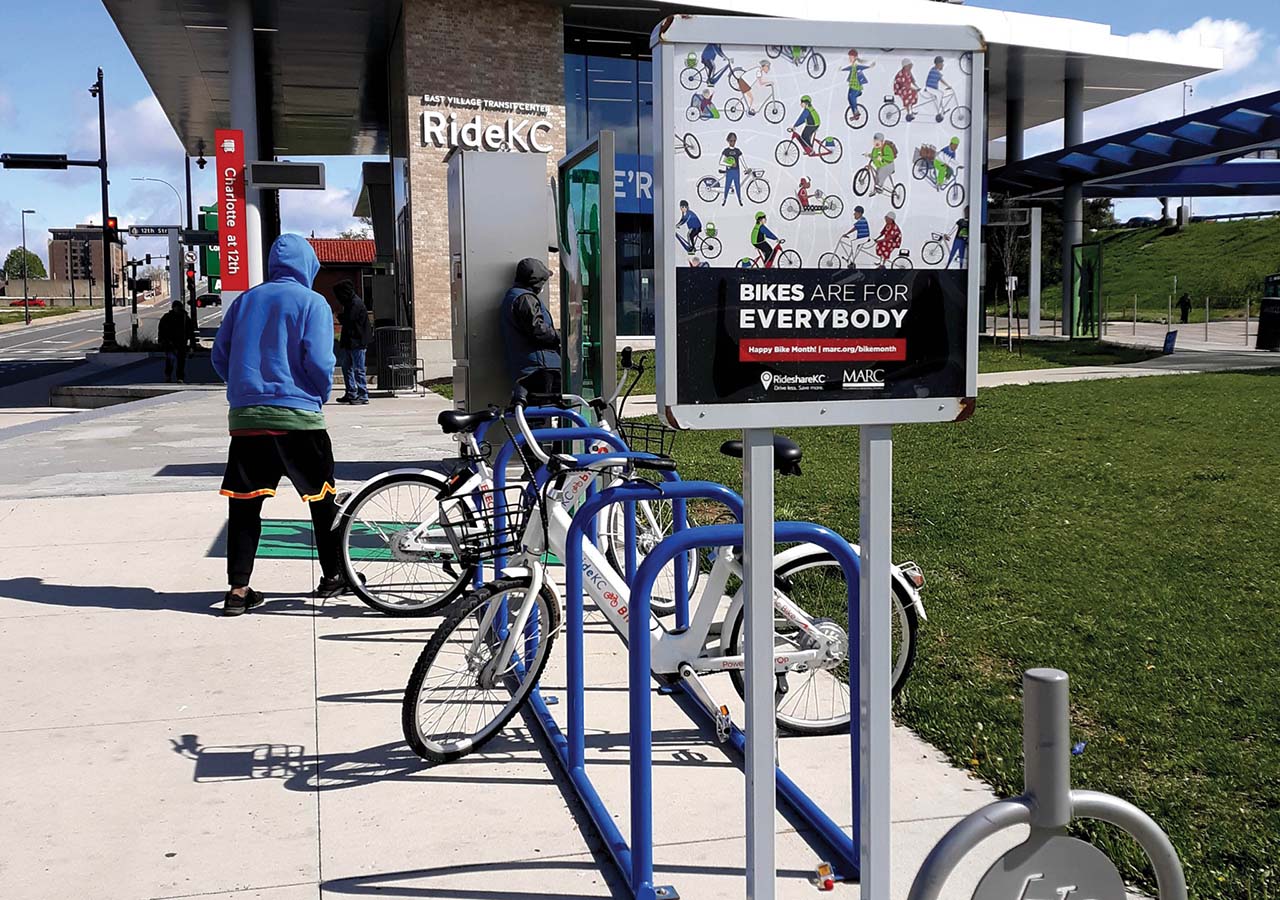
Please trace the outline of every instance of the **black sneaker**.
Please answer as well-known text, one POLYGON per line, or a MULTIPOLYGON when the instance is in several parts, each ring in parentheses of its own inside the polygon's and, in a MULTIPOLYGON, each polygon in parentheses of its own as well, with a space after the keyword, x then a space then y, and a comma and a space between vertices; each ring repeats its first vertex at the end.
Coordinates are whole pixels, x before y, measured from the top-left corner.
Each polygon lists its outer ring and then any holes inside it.
POLYGON ((262 604, 265 598, 262 594, 250 588, 244 596, 239 596, 230 591, 224 595, 223 616, 238 616, 262 604))
POLYGON ((313 594, 314 598, 329 598, 352 592, 345 576, 340 574, 332 577, 322 577, 313 594))
POLYGON ((346 404, 350 404, 356 402, 356 398, 349 396, 343 396, 337 398, 336 402, 346 404))

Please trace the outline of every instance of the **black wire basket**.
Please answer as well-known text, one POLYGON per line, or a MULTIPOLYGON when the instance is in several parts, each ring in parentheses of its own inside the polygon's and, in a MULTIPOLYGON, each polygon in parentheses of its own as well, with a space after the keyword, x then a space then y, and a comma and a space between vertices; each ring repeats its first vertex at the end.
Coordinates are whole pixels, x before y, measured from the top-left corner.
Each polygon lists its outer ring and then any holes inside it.
POLYGON ((477 490, 441 501, 441 526, 457 557, 463 562, 469 564, 519 552, 529 512, 536 500, 536 494, 530 485, 513 485, 502 488, 477 490), (503 518, 500 528, 498 521, 500 512, 503 518))
POLYGON ((678 432, 674 429, 660 424, 634 421, 619 422, 618 429, 621 437, 631 451, 649 453, 664 457, 671 457, 676 436, 678 432))

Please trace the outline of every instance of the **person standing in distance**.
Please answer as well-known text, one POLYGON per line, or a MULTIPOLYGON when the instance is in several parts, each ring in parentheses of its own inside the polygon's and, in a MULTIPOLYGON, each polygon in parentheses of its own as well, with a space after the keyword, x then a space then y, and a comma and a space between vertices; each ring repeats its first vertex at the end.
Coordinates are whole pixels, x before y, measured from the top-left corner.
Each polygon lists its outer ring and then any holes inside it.
POLYGON ((341 331, 339 340, 340 362, 344 380, 345 393, 337 402, 361 405, 369 403, 366 368, 366 351, 369 341, 369 323, 367 309, 362 299, 356 294, 353 283, 343 279, 334 286, 334 293, 340 305, 339 320, 341 331))
POLYGON ((229 498, 227 551, 228 591, 224 597, 223 615, 238 616, 262 603, 264 597, 249 586, 261 532, 261 514, 264 498, 275 495, 281 476, 287 476, 310 510, 322 575, 314 596, 333 596, 346 591, 346 580, 340 573, 340 543, 331 527, 336 513, 333 452, 322 409, 331 394, 334 366, 332 312, 328 302, 311 288, 320 265, 312 246, 298 234, 283 234, 274 242, 269 257, 266 281, 241 295, 227 308, 210 357, 215 370, 228 386, 230 449, 220 493, 229 498))
POLYGON ((181 300, 174 300, 169 311, 158 322, 158 341, 165 353, 164 375, 166 383, 172 382, 185 383, 185 372, 190 326, 187 314, 181 300))
POLYGON ((504 296, 501 307, 501 327, 509 375, 514 385, 523 387, 532 394, 560 396, 562 389, 561 360, 561 340, 550 314, 538 295, 551 276, 546 264, 535 258, 525 258, 518 263, 514 283, 504 296))

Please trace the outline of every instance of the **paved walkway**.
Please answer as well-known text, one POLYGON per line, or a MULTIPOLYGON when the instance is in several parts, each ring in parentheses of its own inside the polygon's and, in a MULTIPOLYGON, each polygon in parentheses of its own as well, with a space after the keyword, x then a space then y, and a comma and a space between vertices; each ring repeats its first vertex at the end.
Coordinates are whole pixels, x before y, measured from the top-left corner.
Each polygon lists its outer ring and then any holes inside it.
MULTIPOLYGON (((218 616, 225 561, 224 502, 215 494, 226 444, 222 399, 195 392, 0 427, 0 453, 24 465, 0 467, 0 705, 7 713, 0 725, 0 883, 12 897, 203 898, 281 900, 359 896, 506 900, 624 897, 579 804, 539 739, 519 722, 482 752, 450 765, 427 769, 402 744, 398 705, 410 669, 437 620, 383 618, 350 599, 317 603, 302 595, 316 579, 303 505, 284 491, 267 505, 269 521, 255 584, 270 597, 261 610, 235 620, 218 616)), ((654 702, 658 877, 696 900, 743 897, 742 778, 732 759, 665 697, 654 702)), ((989 790, 903 728, 893 730, 893 898, 902 898, 924 854, 957 819, 992 799, 989 790)), ((433 395, 328 409, 342 482, 354 482, 395 465, 441 464, 454 447, 433 425, 443 401, 433 395)), ((625 649, 601 619, 587 624, 589 768, 627 832, 625 649)), ((847 738, 783 739, 779 751, 783 766, 846 826, 850 823, 847 738)), ((780 898, 808 897, 818 852, 785 818, 777 818, 780 898)), ((1021 838, 1015 834, 994 842, 955 881, 947 896, 967 896, 991 858, 1021 838)), ((563 693, 559 661, 542 679, 549 697, 563 693)), ((734 699, 726 679, 710 686, 725 702, 734 699)), ((841 885, 836 895, 857 898, 857 887, 841 885)))

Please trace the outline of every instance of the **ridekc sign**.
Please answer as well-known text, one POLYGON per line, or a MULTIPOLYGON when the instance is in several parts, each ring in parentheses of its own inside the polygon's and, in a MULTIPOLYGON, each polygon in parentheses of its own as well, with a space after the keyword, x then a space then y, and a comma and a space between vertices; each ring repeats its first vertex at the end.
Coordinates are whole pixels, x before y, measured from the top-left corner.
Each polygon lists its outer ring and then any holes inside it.
POLYGON ((976 394, 978 265, 970 265, 970 203, 980 222, 983 166, 983 44, 976 31, 965 27, 885 25, 710 17, 674 17, 655 32, 655 215, 661 302, 658 307, 659 404, 668 420, 682 427, 712 428, 945 421, 966 417, 976 394))
POLYGON ((221 286, 223 291, 244 291, 250 288, 248 266, 247 233, 245 217, 245 158, 243 132, 235 129, 219 129, 215 131, 216 157, 218 240, 220 248, 221 286))

